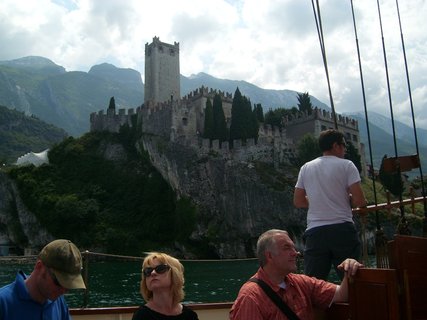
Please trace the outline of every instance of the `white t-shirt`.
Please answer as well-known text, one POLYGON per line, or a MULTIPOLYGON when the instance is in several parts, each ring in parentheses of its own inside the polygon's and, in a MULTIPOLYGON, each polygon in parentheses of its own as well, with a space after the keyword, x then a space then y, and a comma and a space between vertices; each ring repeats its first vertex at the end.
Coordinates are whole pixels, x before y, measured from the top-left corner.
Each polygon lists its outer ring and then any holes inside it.
POLYGON ((349 195, 349 187, 353 184, 361 180, 360 175, 356 167, 352 161, 334 156, 321 156, 305 164, 301 167, 296 185, 296 188, 300 188, 305 190, 309 201, 309 205, 307 217, 307 230, 315 227, 346 222, 353 222, 352 217, 351 205, 349 195))

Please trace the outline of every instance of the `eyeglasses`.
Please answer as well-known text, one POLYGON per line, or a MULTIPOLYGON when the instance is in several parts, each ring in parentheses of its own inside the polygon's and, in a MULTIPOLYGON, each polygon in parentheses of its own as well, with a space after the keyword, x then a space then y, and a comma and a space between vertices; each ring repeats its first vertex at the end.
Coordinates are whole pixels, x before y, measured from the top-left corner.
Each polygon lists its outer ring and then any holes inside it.
POLYGON ((62 286, 53 272, 50 268, 46 267, 47 270, 49 274, 55 285, 62 288, 64 286, 62 286))
POLYGON ((145 277, 150 277, 153 271, 153 270, 158 274, 162 274, 166 272, 170 269, 170 266, 166 264, 161 264, 154 267, 150 267, 144 268, 142 272, 145 277))

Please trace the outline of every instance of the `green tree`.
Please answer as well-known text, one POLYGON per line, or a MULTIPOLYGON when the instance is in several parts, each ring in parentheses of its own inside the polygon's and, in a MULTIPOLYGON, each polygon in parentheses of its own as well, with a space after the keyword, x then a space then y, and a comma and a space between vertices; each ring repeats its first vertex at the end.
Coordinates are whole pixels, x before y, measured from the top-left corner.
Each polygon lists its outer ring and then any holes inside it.
POLYGON ((204 128, 203 137, 210 140, 214 139, 214 124, 213 107, 210 98, 208 97, 206 102, 205 113, 204 124, 204 128))
POLYGON ((252 110, 252 106, 250 100, 246 97, 241 95, 239 88, 237 88, 233 99, 231 113, 230 136, 230 144, 233 140, 238 139, 245 141, 249 138, 257 138, 258 132, 258 124, 255 116, 252 110))
POLYGON ((299 93, 297 94, 298 104, 299 111, 303 112, 307 112, 307 114, 311 114, 313 110, 313 108, 310 97, 308 92, 306 92, 301 94, 299 93))
POLYGON ((347 141, 347 147, 346 151, 345 158, 352 161, 360 172, 362 171, 362 168, 361 157, 359 153, 357 148, 355 147, 351 141, 347 141))
POLYGON ((293 115, 297 113, 298 113, 298 109, 295 107, 290 108, 292 109, 281 108, 277 108, 273 110, 271 108, 265 115, 265 119, 264 123, 267 124, 281 128, 282 128, 283 124, 283 119, 289 115, 293 115))
POLYGON ((239 88, 237 88, 234 95, 232 105, 231 113, 230 136, 231 144, 233 140, 240 139, 246 140, 250 127, 249 120, 251 116, 248 116, 247 107, 248 103, 248 99, 241 94, 239 88))
POLYGON ((114 109, 116 108, 115 103, 115 101, 114 96, 110 98, 109 105, 108 109, 114 109))
MULTIPOLYGON (((259 128, 260 122, 258 118, 258 113, 259 111, 255 105, 254 108, 252 111, 252 120, 251 118, 252 126, 251 137, 253 137, 256 141, 258 138, 259 128)), ((261 107, 261 111, 262 113, 262 108, 260 104, 258 105, 261 107)))
POLYGON ((318 144, 318 139, 315 138, 313 134, 309 133, 304 135, 298 143, 297 146, 297 162, 300 166, 307 162, 312 160, 322 155, 322 153, 318 144))
POLYGON ((259 103, 254 106, 254 111, 256 118, 257 119, 259 123, 264 123, 264 115, 262 105, 259 103))
POLYGON ((381 164, 379 171, 379 179, 384 188, 389 191, 395 196, 398 196, 402 194, 404 190, 404 186, 401 174, 400 172, 390 172, 386 171, 384 165, 385 159, 387 159, 387 155, 384 155, 381 164))
POLYGON ((221 142, 226 141, 228 137, 228 132, 225 117, 223 108, 222 104, 222 100, 221 95, 217 94, 214 96, 213 103, 213 115, 214 139, 218 139, 221 142))

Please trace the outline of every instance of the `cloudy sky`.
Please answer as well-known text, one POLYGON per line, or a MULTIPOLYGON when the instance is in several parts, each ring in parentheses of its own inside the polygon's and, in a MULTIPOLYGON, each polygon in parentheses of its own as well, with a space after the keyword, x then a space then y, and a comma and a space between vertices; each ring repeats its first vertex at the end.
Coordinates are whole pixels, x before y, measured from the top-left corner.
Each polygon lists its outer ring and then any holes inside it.
MULTIPOLYGON (((328 88, 318 38, 311 0, 90 0, 0 0, 0 60, 10 60, 31 55, 43 56, 71 71, 87 71, 94 65, 107 62, 119 67, 137 69, 144 77, 144 47, 155 36, 168 43, 180 42, 181 74, 187 76, 203 72, 222 79, 244 80, 266 89, 286 89, 307 92, 329 105, 328 88)), ((379 0, 388 68, 390 91, 388 89, 377 0, 353 0, 366 96, 367 108, 390 117, 389 91, 395 118, 411 125, 412 122, 396 0, 379 0)), ((319 0, 334 104, 337 112, 363 111, 363 100, 350 0, 319 0)), ((400 0, 399 6, 417 127, 427 128, 427 0, 400 0)))

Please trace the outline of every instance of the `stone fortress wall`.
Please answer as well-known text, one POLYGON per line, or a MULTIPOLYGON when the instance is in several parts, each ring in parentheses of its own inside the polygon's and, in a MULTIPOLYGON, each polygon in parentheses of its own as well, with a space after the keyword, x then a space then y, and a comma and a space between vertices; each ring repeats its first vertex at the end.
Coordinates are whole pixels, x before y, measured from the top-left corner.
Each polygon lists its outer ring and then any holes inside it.
MULTIPOLYGON (((91 131, 100 131, 105 130, 118 133, 120 126, 125 124, 141 126, 144 134, 159 136, 168 140, 197 148, 201 154, 212 152, 225 158, 230 158, 242 160, 261 160, 276 163, 289 163, 295 156, 295 146, 299 139, 306 133, 311 133, 318 137, 320 131, 334 127, 331 113, 317 108, 310 114, 300 113, 284 120, 284 129, 275 128, 270 126, 261 124, 257 141, 250 139, 246 141, 233 141, 232 149, 228 142, 210 141, 201 137, 204 130, 204 123, 206 103, 209 98, 212 102, 216 94, 221 95, 224 114, 229 128, 231 122, 232 94, 204 87, 198 88, 181 98, 177 98, 180 89, 179 72, 179 43, 169 44, 161 42, 158 37, 154 37, 152 44, 146 44, 145 51, 145 100, 143 105, 135 109, 119 109, 117 114, 115 109, 108 109, 106 113, 102 111, 90 114, 90 125, 91 131)), ((345 132, 347 139, 351 139, 358 148, 360 144, 357 121, 338 115, 339 128, 345 132)))
MULTIPOLYGON (((97 113, 92 113, 90 117, 91 131, 100 131, 105 130, 113 132, 118 132, 121 125, 127 124, 132 127, 131 117, 137 117, 136 123, 142 126, 143 133, 162 137, 170 141, 197 148, 201 155, 214 152, 215 154, 224 158, 245 161, 256 160, 275 163, 290 163, 295 156, 296 141, 307 132, 314 133, 314 128, 319 120, 329 126, 333 120, 330 112, 315 108, 313 114, 300 113, 284 120, 284 130, 270 125, 261 124, 259 130, 259 136, 257 140, 249 139, 245 142, 239 140, 233 141, 232 149, 228 141, 221 143, 217 140, 212 141, 202 138, 205 105, 208 98, 212 101, 215 94, 220 94, 223 99, 223 107, 228 123, 231 117, 232 94, 221 92, 216 90, 200 87, 179 100, 170 101, 161 103, 144 105, 135 109, 119 109, 117 114, 114 110, 109 109, 106 113, 102 110, 97 113)), ((358 125, 356 120, 346 117, 339 116, 339 125, 349 131, 358 130, 358 125)))

